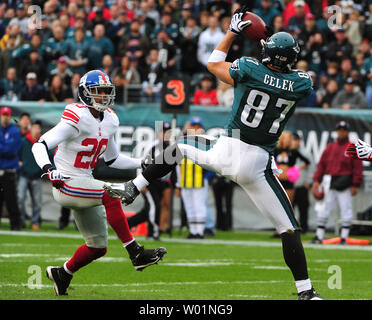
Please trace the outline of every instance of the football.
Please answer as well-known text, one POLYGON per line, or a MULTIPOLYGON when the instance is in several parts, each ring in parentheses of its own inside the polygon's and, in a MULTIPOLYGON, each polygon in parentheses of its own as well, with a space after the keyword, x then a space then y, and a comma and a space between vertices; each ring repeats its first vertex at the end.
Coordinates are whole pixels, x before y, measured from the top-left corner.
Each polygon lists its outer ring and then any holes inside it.
POLYGON ((265 22, 257 15, 251 12, 246 12, 243 16, 242 20, 244 21, 251 20, 252 24, 248 27, 245 28, 242 32, 243 35, 253 41, 259 41, 262 39, 266 39, 267 35, 265 34, 266 26, 265 22))
POLYGON ((324 196, 324 191, 322 186, 321 185, 317 188, 315 187, 311 188, 313 189, 311 190, 313 195, 315 199, 321 201, 319 200, 323 200, 324 196))

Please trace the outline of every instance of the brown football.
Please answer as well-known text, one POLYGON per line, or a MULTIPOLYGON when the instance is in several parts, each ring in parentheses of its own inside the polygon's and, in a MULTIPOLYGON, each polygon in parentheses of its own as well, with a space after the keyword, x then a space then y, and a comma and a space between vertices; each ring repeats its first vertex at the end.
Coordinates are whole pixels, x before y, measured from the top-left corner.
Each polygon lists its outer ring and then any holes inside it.
POLYGON ((257 15, 251 12, 246 12, 243 16, 242 20, 244 21, 248 20, 252 20, 252 24, 244 29, 242 32, 243 35, 253 41, 259 41, 262 39, 266 40, 267 36, 265 33, 266 27, 266 26, 263 20, 257 15))
POLYGON ((323 200, 324 196, 324 190, 322 186, 320 184, 319 187, 317 187, 313 186, 312 190, 311 190, 313 195, 316 200, 323 200))

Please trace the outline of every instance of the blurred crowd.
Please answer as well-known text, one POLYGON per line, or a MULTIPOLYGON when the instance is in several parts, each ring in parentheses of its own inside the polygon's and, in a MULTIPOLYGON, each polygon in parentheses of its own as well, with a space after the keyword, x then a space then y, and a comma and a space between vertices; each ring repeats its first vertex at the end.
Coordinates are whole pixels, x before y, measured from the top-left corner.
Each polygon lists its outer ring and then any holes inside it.
MULTIPOLYGON (((301 50, 296 68, 308 71, 314 80, 314 94, 298 104, 302 107, 311 107, 351 109, 372 107, 372 0, 345 0, 341 1, 323 0, 257 0, 253 1, 233 0, 71 0, 57 1, 7 0, 0 5, 0 96, 2 100, 16 101, 20 100, 66 102, 77 100, 77 84, 82 74, 91 69, 102 68, 110 75, 116 87, 118 104, 126 102, 159 102, 163 75, 186 75, 191 78, 192 104, 231 106, 232 88, 216 80, 206 69, 208 57, 229 27, 231 14, 241 5, 246 4, 269 25, 273 28, 274 32, 288 31, 298 40, 301 50), (40 6, 41 14, 29 19, 33 12, 33 5, 40 6), (339 10, 329 10, 335 4, 339 10)), ((261 53, 259 44, 237 36, 227 56, 227 61, 232 61, 243 55, 259 57, 261 53)))

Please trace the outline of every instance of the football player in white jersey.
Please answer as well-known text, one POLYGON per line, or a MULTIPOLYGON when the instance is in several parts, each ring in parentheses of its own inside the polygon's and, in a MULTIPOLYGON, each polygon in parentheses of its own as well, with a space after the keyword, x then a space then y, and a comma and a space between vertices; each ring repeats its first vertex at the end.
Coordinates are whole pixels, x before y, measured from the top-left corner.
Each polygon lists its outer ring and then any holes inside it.
POLYGON ((46 271, 47 277, 53 281, 56 295, 67 295, 67 289, 74 273, 82 267, 103 256, 107 250, 107 220, 127 250, 136 270, 140 271, 147 267, 158 262, 166 252, 165 248, 147 249, 139 245, 132 236, 119 199, 111 198, 104 189, 105 182, 94 179, 92 172, 101 154, 107 166, 119 169, 133 169, 141 167, 141 159, 135 159, 120 154, 114 139, 115 133, 119 124, 118 118, 113 110, 108 107, 114 103, 115 95, 115 88, 107 74, 99 70, 94 70, 85 74, 81 79, 79 85, 79 98, 82 103, 74 103, 67 105, 58 124, 42 136, 39 141, 35 143, 32 149, 36 161, 52 183, 54 199, 63 207, 71 208, 78 228, 85 240, 85 244, 78 248, 71 259, 67 261, 60 267, 49 266, 46 271), (49 159, 48 151, 57 147, 54 159, 54 167, 49 159))

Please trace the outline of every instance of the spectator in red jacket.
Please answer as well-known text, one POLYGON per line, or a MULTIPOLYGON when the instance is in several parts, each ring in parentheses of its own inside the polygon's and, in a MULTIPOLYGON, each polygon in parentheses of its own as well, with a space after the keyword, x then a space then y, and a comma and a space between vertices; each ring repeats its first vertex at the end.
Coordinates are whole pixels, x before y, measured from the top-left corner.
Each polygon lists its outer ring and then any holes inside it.
POLYGON ((212 79, 208 76, 204 76, 201 80, 201 89, 196 90, 194 94, 193 100, 193 104, 209 106, 214 105, 218 105, 217 93, 216 89, 212 89, 212 79))
POLYGON ((294 0, 289 2, 288 2, 283 12, 284 24, 284 26, 287 26, 289 22, 290 18, 296 15, 296 7, 300 6, 304 7, 304 13, 306 14, 310 12, 311 12, 309 5, 304 1, 302 0, 294 0))
POLYGON ((313 195, 322 183, 324 191, 324 198, 321 203, 316 205, 315 209, 317 212, 317 226, 316 235, 312 242, 320 244, 324 237, 326 224, 329 216, 336 202, 338 202, 339 206, 342 224, 341 225, 341 243, 345 244, 350 230, 353 213, 352 210, 352 196, 356 195, 358 187, 362 184, 362 170, 363 172, 362 162, 347 156, 345 150, 349 143, 349 132, 350 128, 348 123, 341 121, 336 125, 337 135, 337 140, 328 144, 322 155, 313 178, 313 195))
POLYGON ((105 7, 105 1, 103 0, 96 0, 95 2, 95 6, 94 10, 90 11, 90 12, 88 16, 88 22, 91 22, 96 16, 97 11, 100 12, 102 12, 103 18, 106 20, 111 20, 111 14, 110 10, 105 7))

